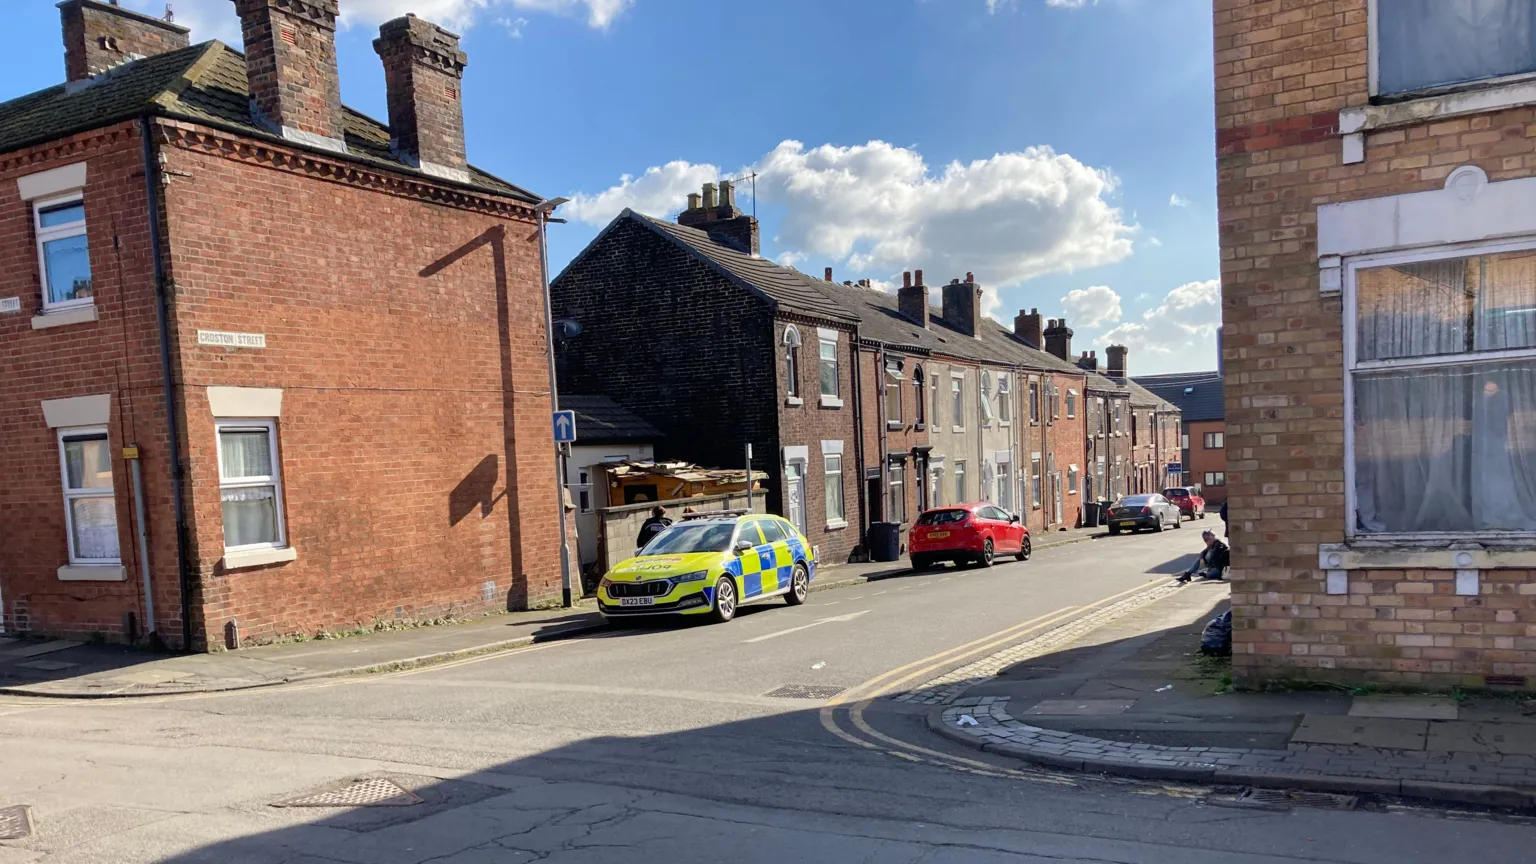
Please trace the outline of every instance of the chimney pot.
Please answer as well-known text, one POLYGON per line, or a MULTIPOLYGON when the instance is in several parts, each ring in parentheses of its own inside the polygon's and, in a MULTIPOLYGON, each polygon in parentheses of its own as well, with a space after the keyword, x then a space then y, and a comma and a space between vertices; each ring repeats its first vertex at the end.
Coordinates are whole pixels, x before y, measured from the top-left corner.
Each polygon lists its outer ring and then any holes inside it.
POLYGON ((956 278, 952 278, 950 285, 951 284, 959 284, 960 279, 956 278))
POLYGON ((705 209, 714 210, 718 205, 716 184, 712 183, 706 183, 702 185, 703 205, 705 209))
POLYGON ((233 0, 241 21, 253 118, 259 124, 291 140, 344 152, 343 123, 335 45, 338 9, 337 0, 233 0))
POLYGON ((734 189, 731 181, 722 181, 718 188, 715 183, 704 183, 701 196, 689 194, 689 209, 678 216, 678 224, 706 231, 715 242, 755 256, 759 255, 760 241, 758 220, 742 213, 734 205, 734 189))
POLYGON ((912 273, 909 271, 904 271, 903 276, 903 287, 912 287, 912 273))
POLYGON ((687 197, 688 203, 688 210, 695 211, 701 209, 701 195, 698 193, 689 193, 687 197))
POLYGON ((968 271, 965 277, 965 281, 968 283, 974 283, 975 279, 973 273, 968 271))
POLYGON ((120 7, 115 0, 109 3, 92 0, 68 0, 59 4, 65 54, 66 80, 72 82, 83 81, 137 57, 148 57, 188 47, 190 43, 188 28, 120 7))
POLYGON ((459 48, 459 36, 412 14, 386 22, 373 44, 384 65, 392 147, 401 159, 429 174, 468 183, 460 83, 468 57, 459 48))
POLYGON ((916 285, 923 285, 923 269, 916 269, 914 272, 914 280, 916 285))
POLYGON ((834 282, 833 275, 833 268, 829 266, 825 268, 824 273, 824 281, 830 282, 834 282))

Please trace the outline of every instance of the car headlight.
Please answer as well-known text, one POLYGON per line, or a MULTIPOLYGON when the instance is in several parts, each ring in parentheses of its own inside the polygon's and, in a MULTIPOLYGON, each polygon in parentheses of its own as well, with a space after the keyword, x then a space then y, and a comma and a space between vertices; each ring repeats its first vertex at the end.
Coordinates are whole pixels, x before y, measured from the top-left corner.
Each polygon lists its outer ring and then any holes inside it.
POLYGON ((708 578, 708 571, 698 571, 678 576, 670 577, 670 580, 674 583, 684 583, 704 581, 708 578))
POLYGON ((605 576, 600 580, 599 587, 605 589, 609 587, 612 583, 608 577, 605 576))

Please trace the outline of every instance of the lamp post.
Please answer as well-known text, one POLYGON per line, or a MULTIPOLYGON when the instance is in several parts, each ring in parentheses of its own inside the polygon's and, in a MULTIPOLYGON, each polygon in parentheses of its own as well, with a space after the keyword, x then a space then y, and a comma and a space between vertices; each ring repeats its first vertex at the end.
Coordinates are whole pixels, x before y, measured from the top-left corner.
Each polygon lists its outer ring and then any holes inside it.
MULTIPOLYGON (((557 197, 539 203, 533 208, 538 215, 539 238, 541 261, 541 276, 546 324, 547 356, 551 406, 552 412, 558 410, 558 393, 555 363, 552 305, 548 268, 547 227, 552 211, 570 199, 557 197)), ((568 609, 573 605, 573 598, 569 543, 566 527, 565 506, 566 483, 565 472, 565 446, 557 444, 555 458, 557 485, 557 513, 560 541, 560 558, 562 581, 562 606, 568 609)))

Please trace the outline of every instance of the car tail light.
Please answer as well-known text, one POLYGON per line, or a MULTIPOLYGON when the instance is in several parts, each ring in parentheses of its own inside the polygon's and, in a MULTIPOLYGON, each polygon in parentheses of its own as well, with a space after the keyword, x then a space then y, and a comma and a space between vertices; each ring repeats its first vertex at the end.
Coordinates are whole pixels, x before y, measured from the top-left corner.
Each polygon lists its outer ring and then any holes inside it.
POLYGON ((1144 506, 1141 510, 1141 515, 1151 515, 1151 510, 1149 506, 1144 506))

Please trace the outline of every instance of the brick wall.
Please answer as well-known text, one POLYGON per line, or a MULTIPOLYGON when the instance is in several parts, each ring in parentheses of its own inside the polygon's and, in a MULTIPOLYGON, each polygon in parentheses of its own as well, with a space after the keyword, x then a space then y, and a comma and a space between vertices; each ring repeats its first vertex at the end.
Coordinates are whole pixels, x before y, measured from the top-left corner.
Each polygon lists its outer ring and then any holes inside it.
MULTIPOLYGON (((785 513, 781 489, 784 447, 801 446, 806 448, 805 484, 806 536, 819 551, 821 562, 845 563, 856 548, 862 545, 860 510, 862 470, 858 460, 854 378, 856 365, 852 330, 839 328, 838 353, 838 391, 843 404, 839 409, 820 405, 818 327, 827 323, 801 317, 775 322, 772 328, 776 344, 782 348, 784 328, 795 325, 801 336, 799 379, 800 404, 791 404, 785 397, 787 390, 786 366, 781 354, 772 380, 776 389, 772 398, 777 406, 776 448, 758 451, 762 468, 767 468, 775 479, 775 493, 770 499, 772 513, 785 513), (821 441, 844 441, 841 475, 845 526, 828 525, 826 506, 826 478, 821 441)), ((865 447, 865 465, 872 465, 874 451, 865 447)), ((862 393, 869 393, 868 382, 864 380, 862 393)))
MULTIPOLYGON (((1226 425, 1225 421, 1202 421, 1188 424, 1190 438, 1189 463, 1186 467, 1188 483, 1192 485, 1203 485, 1207 473, 1227 471, 1226 449, 1209 449, 1204 446, 1206 434, 1225 433, 1226 425)), ((1226 487, 1205 485, 1202 494, 1212 509, 1216 509, 1214 505, 1226 500, 1226 487)))
POLYGON ((124 639, 124 613, 132 613, 143 628, 144 616, 129 469, 120 448, 137 442, 141 449, 146 499, 151 514, 150 555, 159 629, 169 639, 180 636, 179 600, 164 399, 158 344, 140 139, 136 123, 125 123, 0 157, 0 292, 0 298, 19 298, 21 311, 0 314, 0 467, 0 488, 0 609, 6 628, 80 639, 96 634, 115 640, 124 639), (111 395, 111 421, 108 428, 119 543, 126 575, 125 581, 60 581, 57 570, 69 561, 58 441, 42 415, 42 400, 101 394, 111 395), (31 204, 20 200, 16 178, 83 161, 87 164, 87 182, 83 191, 97 321, 33 330, 32 317, 42 312, 41 283, 31 204))
MULTIPOLYGON (((914 369, 923 363, 924 358, 903 355, 895 352, 885 352, 886 360, 903 362, 904 381, 887 395, 883 388, 886 378, 882 373, 880 348, 865 345, 860 352, 861 387, 865 466, 870 469, 879 468, 882 442, 887 456, 906 456, 902 471, 903 529, 903 549, 907 532, 921 511, 918 490, 919 481, 926 483, 927 466, 913 458, 914 447, 928 447, 929 438, 926 421, 922 430, 917 429, 915 415, 917 392, 912 379, 914 369), (900 423, 894 427, 888 422, 886 397, 900 399, 900 423)), ((891 521, 889 471, 882 478, 882 501, 873 506, 882 521, 891 521)), ((925 418, 932 405, 932 397, 927 388, 925 371, 924 406, 925 418)))
MULTIPOLYGON (((1364 161, 1346 165, 1337 126, 1339 110, 1367 105, 1368 0, 1320 0, 1283 4, 1253 0, 1217 0, 1214 6, 1217 135, 1227 412, 1228 486, 1234 565, 1235 677, 1241 685, 1278 677, 1480 687, 1493 674, 1536 680, 1536 589, 1527 570, 1483 570, 1478 596, 1456 596, 1449 570, 1348 570, 1349 595, 1327 595, 1318 545, 1343 542, 1346 516, 1342 300, 1320 295, 1316 208, 1327 203, 1438 189, 1457 165, 1476 165, 1493 181, 1531 176, 1536 168, 1536 111, 1526 106, 1367 133, 1364 161)), ((1192 429, 1192 453, 1200 443, 1192 429)))
POLYGON ((1084 409, 1085 380, 1082 376, 1054 373, 1050 376, 1054 386, 1060 393, 1059 416, 1053 417, 1042 433, 1045 454, 1054 454, 1056 471, 1061 474, 1062 523, 1052 523, 1050 527, 1074 527, 1079 524, 1082 503, 1085 499, 1083 493, 1083 472, 1087 470, 1084 451, 1086 413, 1084 409), (1068 473, 1073 463, 1079 467, 1079 480, 1076 492, 1071 491, 1068 481, 1068 473), (1069 417, 1067 410, 1068 389, 1076 391, 1076 411, 1069 417))
MULTIPOLYGON (((226 622, 235 621, 244 639, 553 602, 560 598, 557 509, 538 248, 534 223, 470 203, 453 207, 330 179, 325 158, 303 159, 274 168, 271 157, 195 136, 163 145, 169 274, 175 295, 172 335, 179 360, 193 558, 203 614, 198 631, 216 643, 226 622), (206 393, 211 385, 283 389, 278 431, 287 534, 297 561, 226 571, 214 423, 206 393), (265 333, 265 350, 200 346, 199 329, 265 333)), ((282 160, 298 154, 267 147, 282 160)))

